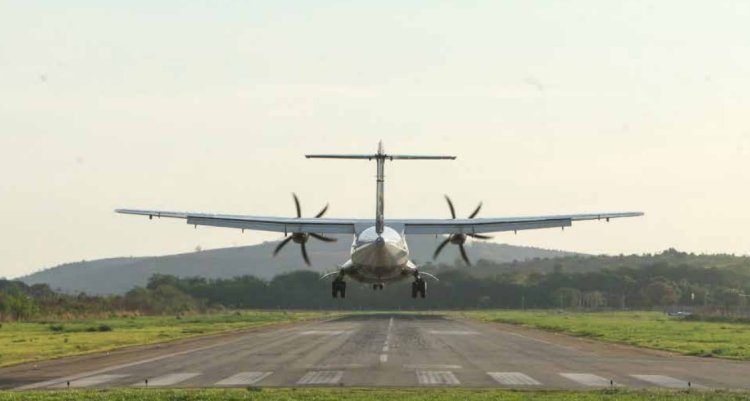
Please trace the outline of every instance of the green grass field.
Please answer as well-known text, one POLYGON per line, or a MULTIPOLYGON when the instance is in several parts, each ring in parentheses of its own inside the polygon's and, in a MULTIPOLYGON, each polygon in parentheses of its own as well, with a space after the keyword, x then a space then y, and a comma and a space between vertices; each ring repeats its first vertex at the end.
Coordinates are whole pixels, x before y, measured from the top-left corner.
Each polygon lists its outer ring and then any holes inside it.
POLYGON ((278 323, 299 321, 334 316, 331 312, 240 311, 212 314, 188 316, 132 317, 121 317, 105 319, 15 323, 2 323, 0 330, 0 367, 32 361, 111 350, 123 347, 171 341, 186 338, 278 323))
POLYGON ((672 351, 688 355, 721 357, 733 359, 750 360, 750 324, 692 321, 672 318, 660 312, 605 312, 585 313, 549 311, 517 311, 494 310, 461 312, 461 316, 488 322, 498 322, 515 324, 605 341, 672 351))
POLYGON ((395 400, 404 401, 456 401, 460 400, 497 401, 525 401, 529 400, 546 401, 697 401, 747 401, 750 394, 736 392, 620 391, 591 391, 587 392, 565 391, 520 391, 498 390, 446 389, 331 389, 318 388, 314 389, 219 389, 193 390, 102 390, 39 392, 8 392, 0 393, 0 401, 66 401, 70 400, 97 401, 139 400, 146 401, 199 401, 230 401, 247 400, 280 401, 333 401, 340 400, 373 401, 395 400))

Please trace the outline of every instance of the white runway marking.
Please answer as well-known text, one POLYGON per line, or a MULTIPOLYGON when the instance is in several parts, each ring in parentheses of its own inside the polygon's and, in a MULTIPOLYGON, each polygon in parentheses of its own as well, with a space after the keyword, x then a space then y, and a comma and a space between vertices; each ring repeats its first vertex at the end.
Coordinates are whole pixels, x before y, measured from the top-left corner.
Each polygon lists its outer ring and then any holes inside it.
POLYGON ((388 357, 387 353, 389 352, 391 338, 394 319, 391 317, 389 320, 386 336, 382 350, 383 353, 379 356, 380 363, 385 363, 388 361, 388 357))
MULTIPOLYGON (((130 376, 126 374, 100 374, 102 375, 97 375, 74 380, 70 380, 70 388, 78 388, 95 386, 101 384, 114 380, 130 376)), ((67 380, 52 387, 59 388, 67 388, 67 380)))
POLYGON ((200 373, 171 373, 148 380, 148 385, 144 382, 139 382, 134 384, 133 386, 142 387, 146 386, 149 387, 155 387, 168 386, 183 382, 187 380, 200 375, 200 373))
MULTIPOLYGON (((659 375, 630 375, 637 379, 641 380, 664 387, 673 388, 688 388, 688 382, 686 381, 667 376, 659 375)), ((706 387, 692 382, 690 387, 697 388, 706 388, 706 387)))
POLYGON ((273 372, 241 372, 220 381, 214 384, 221 386, 229 386, 250 385, 254 384, 258 382, 271 375, 273 372))
POLYGON ((342 379, 344 372, 342 371, 310 371, 298 380, 297 384, 337 384, 342 379))
POLYGON ((475 331, 457 330, 429 330, 428 332, 429 334, 442 335, 478 335, 479 333, 475 331))
POLYGON ((122 369, 170 358, 207 350, 243 341, 243 337, 226 342, 213 344, 203 347, 199 347, 177 352, 127 363, 123 364, 115 365, 104 368, 77 374, 65 377, 38 382, 14 388, 14 390, 27 390, 45 387, 62 383, 65 384, 67 380, 72 382, 78 379, 122 369))
POLYGON ((419 384, 428 385, 459 385, 460 383, 453 373, 449 371, 424 371, 418 370, 416 372, 419 384))
POLYGON ((349 334, 352 332, 350 331, 341 331, 343 330, 335 331, 328 331, 314 330, 310 330, 308 331, 303 331, 298 334, 303 335, 327 335, 332 336, 344 334, 349 334))
POLYGON ((568 379, 576 382, 583 385, 593 387, 603 387, 610 386, 610 380, 593 374, 581 373, 560 373, 560 375, 568 379))
POLYGON ((519 372, 488 372, 488 375, 492 377, 496 381, 501 384, 506 385, 541 385, 541 383, 534 379, 529 376, 519 372))
POLYGON ((403 365, 403 369, 418 369, 416 370, 438 369, 451 370, 462 369, 461 365, 434 364, 420 364, 416 365, 410 364, 403 365))

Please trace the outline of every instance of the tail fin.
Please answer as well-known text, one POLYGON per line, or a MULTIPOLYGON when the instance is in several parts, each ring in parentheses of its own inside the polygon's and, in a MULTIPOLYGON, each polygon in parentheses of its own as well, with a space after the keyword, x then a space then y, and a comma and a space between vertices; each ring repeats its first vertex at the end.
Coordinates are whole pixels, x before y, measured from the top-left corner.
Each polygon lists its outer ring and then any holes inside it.
POLYGON ((386 160, 453 160, 457 156, 425 155, 402 155, 396 154, 390 155, 385 153, 382 141, 379 141, 377 153, 373 154, 315 154, 305 155, 306 158, 346 159, 358 159, 375 160, 377 164, 376 189, 376 231, 379 235, 384 229, 384 165, 386 160))

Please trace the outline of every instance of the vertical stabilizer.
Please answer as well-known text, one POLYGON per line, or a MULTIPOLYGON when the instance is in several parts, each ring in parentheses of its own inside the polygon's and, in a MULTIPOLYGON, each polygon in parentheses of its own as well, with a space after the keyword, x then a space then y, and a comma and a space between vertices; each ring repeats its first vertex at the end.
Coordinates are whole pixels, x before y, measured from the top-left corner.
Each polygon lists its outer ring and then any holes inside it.
POLYGON ((375 227, 378 234, 382 233, 384 229, 384 175, 385 155, 382 140, 378 144, 378 151, 376 161, 377 165, 376 186, 376 222, 375 227))
POLYGON ((347 159, 371 160, 375 159, 377 165, 376 188, 376 213, 375 226, 378 234, 382 233, 384 229, 384 166, 386 160, 452 160, 456 158, 455 156, 429 155, 422 155, 386 154, 381 140, 378 145, 378 150, 376 154, 322 154, 306 155, 307 158, 347 159))

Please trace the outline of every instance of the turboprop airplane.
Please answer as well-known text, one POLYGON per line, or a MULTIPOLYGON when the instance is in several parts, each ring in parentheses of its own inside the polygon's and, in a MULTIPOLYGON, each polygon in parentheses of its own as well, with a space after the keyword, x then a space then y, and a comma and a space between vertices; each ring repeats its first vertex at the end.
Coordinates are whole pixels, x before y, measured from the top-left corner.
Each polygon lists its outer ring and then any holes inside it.
POLYGON ((212 214, 150 210, 116 209, 118 213, 158 217, 185 219, 189 225, 209 226, 277 232, 283 232, 285 237, 274 250, 274 256, 291 241, 300 245, 302 256, 306 264, 311 265, 305 244, 311 237, 326 242, 332 242, 337 240, 323 234, 352 234, 354 239, 351 248, 351 256, 338 270, 325 276, 336 276, 332 283, 332 296, 344 298, 346 293, 346 277, 359 282, 372 284, 374 290, 382 290, 385 283, 413 279, 411 291, 413 298, 426 296, 426 277, 433 277, 423 272, 410 260, 405 236, 420 234, 447 235, 434 252, 435 259, 447 244, 457 245, 463 260, 471 265, 464 245, 468 238, 484 240, 491 238, 483 233, 514 231, 571 226, 573 221, 594 220, 608 220, 615 218, 643 216, 642 212, 599 213, 522 217, 505 217, 475 218, 481 209, 482 203, 465 219, 458 219, 451 199, 446 196, 452 219, 386 219, 384 212, 384 169, 386 161, 407 160, 454 160, 456 156, 442 156, 386 154, 381 141, 376 154, 325 154, 305 155, 312 159, 356 159, 376 162, 376 207, 374 219, 322 218, 328 208, 327 204, 314 218, 302 218, 299 199, 294 195, 297 218, 212 214))

